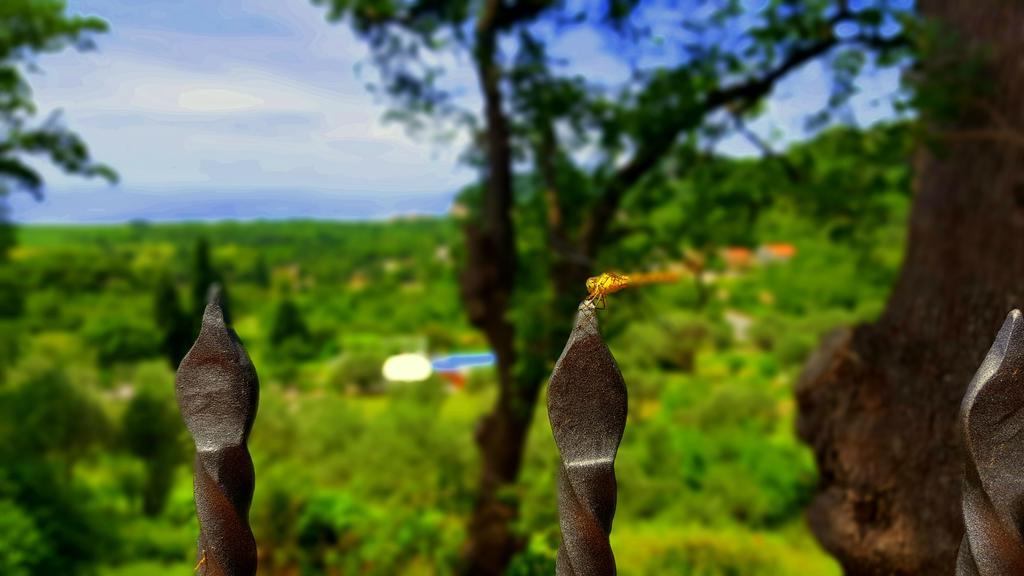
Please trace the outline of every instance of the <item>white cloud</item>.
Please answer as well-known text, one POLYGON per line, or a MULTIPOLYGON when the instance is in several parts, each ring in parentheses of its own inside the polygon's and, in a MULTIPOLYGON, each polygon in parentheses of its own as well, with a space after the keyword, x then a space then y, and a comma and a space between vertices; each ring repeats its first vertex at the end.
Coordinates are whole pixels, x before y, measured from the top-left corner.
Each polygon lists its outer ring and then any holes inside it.
MULTIPOLYGON (((346 26, 325 23, 323 10, 306 0, 135 0, 72 0, 71 8, 111 18, 112 33, 99 38, 99 52, 82 54, 68 52, 42 58, 43 74, 31 78, 41 111, 63 108, 69 125, 83 135, 97 158, 112 165, 123 175, 123 191, 149 190, 155 202, 188 196, 181 191, 211 189, 241 192, 272 187, 313 192, 303 197, 333 203, 324 210, 341 210, 357 191, 395 199, 404 195, 450 193, 471 180, 474 174, 456 160, 468 142, 466 134, 446 145, 413 139, 400 126, 382 123, 385 107, 364 89, 365 80, 353 72, 359 62, 366 63, 367 47, 346 26)), ((769 102, 766 116, 751 127, 764 136, 779 128, 791 139, 800 135, 803 118, 826 100, 821 70, 811 65, 785 82, 769 102)), ((627 72, 597 34, 585 32, 561 37, 553 48, 574 63, 572 70, 594 80, 614 81, 627 72)), ((451 57, 447 79, 469 111, 481 108, 471 66, 451 57)), ((46 170, 47 181, 59 192, 93 189, 96 185, 46 170)), ((888 107, 854 106, 862 121, 888 117, 888 107)), ((746 155, 756 151, 740 137, 722 144, 721 150, 746 155)), ((884 74, 865 89, 875 95, 893 82, 884 74)))
MULTIPOLYGON (((253 4, 289 32, 247 36, 220 36, 173 29, 132 27, 132 23, 113 21, 112 33, 100 39, 100 52, 81 54, 70 52, 46 58, 42 63, 45 74, 32 78, 36 96, 42 110, 63 109, 69 125, 84 136, 97 158, 114 166, 121 173, 124 189, 211 186, 235 190, 278 185, 296 189, 357 190, 396 194, 408 191, 454 191, 472 179, 472 173, 457 163, 460 146, 438 147, 434 143, 414 140, 399 127, 382 123, 385 107, 371 96, 351 70, 366 55, 365 47, 343 26, 323 22, 323 11, 302 1, 268 2, 261 0, 253 4)), ((51 189, 80 189, 95 185, 45 170, 51 189)), ((212 6, 209 14, 195 14, 195 18, 225 18, 212 6)))
POLYGON ((254 95, 225 88, 201 88, 184 91, 178 95, 178 105, 185 110, 204 112, 211 112, 245 110, 259 108, 266 103, 264 99, 254 95))

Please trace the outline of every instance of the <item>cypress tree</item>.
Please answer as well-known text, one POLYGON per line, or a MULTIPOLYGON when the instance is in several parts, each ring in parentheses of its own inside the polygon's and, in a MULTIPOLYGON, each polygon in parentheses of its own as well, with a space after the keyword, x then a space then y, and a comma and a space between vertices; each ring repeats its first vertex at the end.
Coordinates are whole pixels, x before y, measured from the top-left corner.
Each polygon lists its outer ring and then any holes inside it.
POLYGON ((179 440, 179 433, 181 429, 180 418, 174 406, 174 400, 145 387, 137 392, 125 411, 121 426, 122 441, 127 451, 145 463, 145 474, 142 490, 142 512, 148 517, 158 516, 163 510, 173 486, 174 470, 185 458, 185 452, 179 440))
POLYGON ((194 324, 193 335, 198 334, 199 329, 206 305, 210 287, 215 284, 219 284, 221 289, 221 296, 225 318, 230 324, 230 301, 227 287, 220 274, 213 266, 210 250, 210 243, 206 237, 200 237, 196 243, 193 270, 193 304, 194 310, 192 320, 194 324))
POLYGON ((291 298, 286 297, 280 300, 275 310, 270 333, 270 342, 277 348, 292 339, 302 343, 307 343, 309 339, 309 331, 298 307, 291 298))
POLYGON ((172 368, 176 368, 193 343, 192 322, 181 305, 177 290, 172 279, 169 274, 163 274, 159 279, 156 286, 154 297, 154 309, 156 323, 162 334, 162 349, 172 368))
POLYGON ((217 281, 216 273, 211 262, 209 242, 206 237, 201 237, 196 240, 193 265, 193 295, 194 319, 201 319, 207 300, 207 296, 210 286, 217 281))

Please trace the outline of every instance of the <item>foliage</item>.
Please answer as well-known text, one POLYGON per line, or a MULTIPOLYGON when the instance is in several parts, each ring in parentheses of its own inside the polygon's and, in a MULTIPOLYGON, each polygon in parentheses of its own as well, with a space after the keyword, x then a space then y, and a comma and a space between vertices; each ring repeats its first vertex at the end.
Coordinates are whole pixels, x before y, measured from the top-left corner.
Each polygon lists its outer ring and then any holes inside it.
MULTIPOLYGON (((40 198, 43 185, 38 163, 31 162, 27 158, 42 156, 65 173, 89 177, 100 177, 112 182, 117 178, 113 170, 92 160, 86 144, 78 135, 64 127, 58 114, 54 113, 41 123, 35 121, 37 110, 27 78, 27 72, 37 69, 36 57, 41 54, 61 51, 70 46, 83 50, 91 48, 93 35, 106 31, 106 24, 98 18, 70 16, 65 13, 66 6, 64 0, 9 0, 0 5, 0 319, 15 317, 21 313, 24 301, 23 287, 9 263, 9 253, 16 243, 14 229, 9 220, 9 210, 6 198, 12 191, 24 190, 40 198)), ((0 383, 12 359, 13 338, 6 328, 0 340, 0 383)))
POLYGON ((203 236, 196 240, 194 254, 192 277, 193 287, 192 294, 193 314, 196 324, 196 333, 203 317, 212 285, 219 285, 221 292, 222 305, 226 319, 230 319, 230 303, 222 277, 213 266, 209 240, 203 236))
POLYGON ((83 140, 62 126, 59 116, 53 115, 40 124, 32 121, 37 112, 25 72, 35 66, 35 58, 40 53, 60 51, 70 46, 80 49, 92 48, 94 35, 107 31, 107 25, 98 18, 70 16, 65 13, 66 6, 64 0, 5 0, 0 7, 0 135, 0 197, 15 189, 22 189, 39 196, 42 186, 42 178, 36 168, 26 160, 26 156, 43 156, 65 172, 89 177, 98 176, 112 181, 117 178, 110 168, 93 162, 83 140))
POLYGON ((0 570, 4 574, 14 576, 31 576, 31 570, 37 559, 52 553, 47 546, 35 524, 33 517, 24 511, 14 502, 10 500, 0 500, 0 540, 3 544, 0 548, 0 570))
POLYGON ((132 399, 125 407, 121 423, 121 443, 128 452, 143 462, 145 473, 141 494, 143 514, 150 517, 158 516, 162 512, 175 480, 174 471, 184 460, 185 453, 181 420, 175 408, 169 383, 158 377, 156 382, 145 382, 136 390, 132 399))
POLYGON ((73 482, 72 470, 106 435, 108 428, 105 417, 96 401, 69 382, 66 376, 50 367, 36 371, 8 388, 0 389, 0 510, 0 531, 11 537, 0 540, 0 562, 5 565, 4 573, 39 574, 84 574, 99 558, 99 551, 110 542, 109 532, 91 510, 90 503, 80 487, 73 482))
POLYGON ((388 398, 327 397, 299 399, 296 411, 286 409, 274 395, 261 409, 267 418, 254 430, 253 451, 258 468, 263 471, 252 514, 260 544, 272 552, 267 563, 285 566, 297 563, 310 573, 334 571, 373 574, 415 573, 433 566, 433 573, 445 573, 452 564, 462 534, 451 512, 465 509, 467 499, 469 440, 459 433, 468 418, 437 418, 448 403, 436 385, 405 389, 388 398), (292 466, 290 462, 318 462, 317 466, 292 466), (379 405, 380 411, 364 405, 368 401, 379 405))
MULTIPOLYGON (((616 246, 624 201, 653 187, 675 195, 688 217, 686 240, 708 253, 711 242, 728 233, 727 241, 752 241, 748 233, 769 193, 740 183, 735 189, 716 185, 710 194, 699 178, 679 178, 691 159, 708 154, 723 135, 743 133, 765 146, 744 127, 747 120, 760 116, 777 82, 807 63, 825 61, 831 87, 827 105, 807 120, 816 128, 824 127, 845 107, 867 62, 886 67, 907 60, 910 50, 902 22, 909 18, 909 7, 882 0, 852 4, 845 1, 771 1, 750 9, 738 1, 703 3, 699 9, 673 4, 610 1, 587 5, 540 0, 468 2, 312 0, 327 7, 328 20, 345 22, 366 42, 379 80, 372 88, 393 103, 392 115, 414 131, 460 132, 471 145, 465 157, 480 169, 480 185, 466 190, 466 245, 460 282, 468 316, 497 352, 500 391, 492 417, 482 422, 483 481, 475 526, 492 535, 471 546, 470 569, 506 556, 505 550, 519 547, 502 518, 515 518, 517 503, 496 493, 517 481, 519 462, 503 462, 505 454, 518 454, 525 440, 526 418, 558 349, 558 336, 576 308, 580 287, 589 274, 636 261, 609 259, 602 249, 616 246), (614 45, 603 73, 590 78, 578 71, 560 39, 582 31, 614 45), (446 85, 446 73, 458 65, 474 73, 483 113, 468 110, 459 86, 446 85)), ((735 167, 715 162, 711 167, 721 173, 739 173, 735 167)), ((672 256, 679 238, 662 250, 672 256)))
POLYGON ((613 536, 613 546, 623 551, 617 555, 624 576, 652 574, 676 574, 688 576, 774 576, 780 574, 812 574, 816 576, 838 576, 839 569, 824 559, 794 554, 793 549, 799 548, 800 538, 787 533, 748 533, 732 530, 709 530, 696 527, 666 527, 659 529, 644 529, 613 536))
POLYGON ((19 344, 14 322, 6 321, 0 321, 0 388, 6 383, 8 369, 15 364, 19 350, 19 344))
POLYGON ((369 392, 380 391, 383 384, 382 367, 386 354, 367 350, 358 350, 344 353, 332 370, 329 377, 331 385, 337 390, 344 391, 351 389, 364 393, 369 392))
POLYGON ((0 427, 5 447, 16 453, 27 453, 58 462, 65 468, 70 468, 109 433, 109 426, 106 416, 93 398, 74 385, 65 374, 55 367, 29 368, 22 376, 22 380, 5 391, 3 405, 4 417, 0 427))
MULTIPOLYGON (((426 337, 451 351, 477 351, 486 346, 463 313, 446 249, 456 245, 456 222, 446 218, 370 223, 296 222, 24 227, 10 263, 27 293, 23 314, 9 321, 23 348, 0 391, 0 535, 16 530, 12 545, 0 544, 0 560, 28 574, 63 574, 98 566, 103 574, 160 574, 192 569, 196 527, 188 466, 177 466, 184 457, 169 365, 161 348, 162 330, 152 322, 155 295, 168 278, 190 278, 196 263, 173 255, 191 253, 200 237, 209 238, 209 259, 233 289, 234 325, 261 374, 260 410, 250 442, 258 480, 251 513, 266 573, 446 574, 455 570, 473 504, 479 454, 474 449, 475 423, 496 398, 496 370, 474 370, 464 391, 450 392, 439 382, 382 387, 380 366, 387 355, 430 347, 426 337), (306 326, 314 353, 283 358, 271 340, 283 286, 306 326), (272 282, 263 283, 253 271, 262 257, 272 282), (95 360, 101 356, 120 359, 102 367, 95 360), (152 517, 142 514, 147 491, 152 517)), ((707 191, 708 198, 755 198, 764 185, 776 192, 739 236, 708 229, 704 286, 686 276, 678 283, 639 287, 616 294, 602 313, 602 327, 630 387, 630 418, 617 461, 619 497, 613 541, 622 574, 838 574, 836 565, 809 539, 801 510, 816 480, 812 457, 794 436, 792 387, 806 353, 826 330, 877 316, 900 263, 910 187, 899 127, 881 126, 868 132, 829 131, 815 141, 791 148, 783 159, 801 165, 804 184, 845 196, 831 199, 808 194, 780 172, 782 159, 713 161, 666 187, 707 191), (748 246, 784 241, 796 247, 793 259, 730 271, 716 249, 742 240, 748 246), (742 335, 730 323, 737 314, 750 322, 742 335), (865 223, 848 234, 835 232, 851 220, 865 223), (846 195, 873 197, 862 204, 846 195), (869 155, 870 165, 850 160, 869 155)), ((508 490, 523 503, 516 529, 529 544, 511 566, 512 574, 550 574, 558 544, 557 460, 543 408, 534 416, 521 481, 508 490)), ((694 219, 669 206, 680 200, 669 191, 648 230, 632 200, 624 204, 626 219, 614 226, 623 241, 604 257, 642 269, 675 265, 697 246, 682 228, 694 219)), ((546 314, 551 293, 519 292, 518 314, 546 314)), ((535 267, 544 266, 544 230, 524 227, 523 248, 541 256, 535 267)), ((522 210, 542 209, 543 202, 524 189, 522 210)), ((544 269, 523 269, 526 283, 543 280, 544 269)), ((743 214, 745 199, 722 213, 743 214)))
POLYGON ((147 359, 160 355, 162 346, 160 332, 149 322, 135 316, 123 316, 115 314, 95 315, 87 322, 82 331, 82 336, 96 351, 98 364, 102 367, 107 368, 120 364, 147 359))
POLYGON ((278 349, 289 346, 293 349, 307 347, 310 341, 310 333, 299 309, 293 300, 287 297, 281 299, 276 306, 270 329, 270 344, 278 349))
POLYGON ((156 326, 162 331, 162 350, 170 365, 176 368, 193 344, 192 323, 180 303, 177 288, 169 274, 164 273, 159 279, 154 294, 154 317, 156 326))
POLYGON ((14 269, 8 266, 0 266, 0 319, 8 319, 17 317, 22 313, 24 306, 24 297, 22 285, 18 278, 14 269))
MULTIPOLYGON (((466 56, 482 69, 492 57, 502 74, 513 149, 529 154, 537 171, 545 158, 537 155, 544 131, 553 125, 566 130, 551 152, 563 178, 578 178, 584 173, 570 152, 593 145, 602 153, 588 181, 600 184, 615 176, 608 170, 635 149, 634 161, 653 151, 648 148, 672 146, 664 141, 698 128, 709 134, 720 134, 731 125, 733 116, 760 115, 759 103, 778 80, 798 64, 826 55, 833 78, 831 108, 840 108, 852 94, 852 81, 867 63, 870 54, 877 54, 879 65, 890 65, 907 55, 908 43, 898 33, 910 14, 906 6, 886 1, 863 2, 854 8, 843 2, 770 2, 749 11, 736 2, 712 3, 699 13, 688 14, 682 27, 658 19, 664 15, 659 7, 638 2, 602 2, 585 8, 548 1, 469 4, 462 2, 312 0, 314 4, 326 6, 328 20, 347 22, 368 44, 380 78, 372 89, 393 99, 395 116, 416 130, 435 126, 437 121, 453 120, 456 127, 476 130, 480 124, 447 80, 446 72, 466 56), (673 55, 622 79, 583 77, 558 51, 557 38, 584 30, 608 36, 624 66, 652 60, 654 50, 673 55), (508 42, 486 52, 489 33, 508 42), (709 114, 719 106, 731 107, 724 119, 709 114)), ((558 187, 566 204, 595 191, 558 187)))

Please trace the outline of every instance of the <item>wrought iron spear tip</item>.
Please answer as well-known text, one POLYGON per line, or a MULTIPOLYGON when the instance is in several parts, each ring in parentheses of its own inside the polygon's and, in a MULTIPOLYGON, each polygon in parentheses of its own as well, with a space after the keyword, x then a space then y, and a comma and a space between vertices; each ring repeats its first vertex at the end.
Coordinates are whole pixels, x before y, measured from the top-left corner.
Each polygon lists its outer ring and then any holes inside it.
POLYGON ((1000 576, 1024 573, 1024 478, 1020 466, 1024 459, 1024 318, 1019 310, 1013 310, 1007 317, 992 346, 969 385, 961 406, 959 425, 965 459, 962 504, 966 532, 960 546, 956 572, 957 576, 1000 576))
POLYGON ((548 395, 548 412, 554 438, 560 454, 559 509, 562 543, 558 552, 556 574, 560 576, 580 575, 611 576, 617 572, 609 540, 616 504, 617 487, 614 472, 614 461, 625 427, 627 412, 627 393, 623 378, 611 353, 601 336, 594 307, 582 306, 579 311, 567 344, 552 373, 548 395))
POLYGON ((219 284, 213 284, 210 289, 200 331, 196 341, 179 366, 176 381, 176 393, 183 418, 199 448, 215 448, 241 444, 246 441, 256 416, 259 387, 256 371, 248 355, 234 331, 226 322, 219 284))
POLYGON ((212 282, 207 289, 207 310, 212 305, 216 311, 220 313, 222 318, 226 320, 224 313, 223 292, 223 286, 218 282, 212 282))
POLYGON ((256 544, 247 518, 254 488, 254 469, 246 443, 255 419, 258 401, 258 380, 254 366, 234 331, 226 324, 219 288, 211 289, 200 332, 194 345, 180 364, 176 379, 176 393, 180 410, 196 446, 194 489, 200 533, 197 545, 197 571, 204 576, 254 576, 256 572, 256 544))

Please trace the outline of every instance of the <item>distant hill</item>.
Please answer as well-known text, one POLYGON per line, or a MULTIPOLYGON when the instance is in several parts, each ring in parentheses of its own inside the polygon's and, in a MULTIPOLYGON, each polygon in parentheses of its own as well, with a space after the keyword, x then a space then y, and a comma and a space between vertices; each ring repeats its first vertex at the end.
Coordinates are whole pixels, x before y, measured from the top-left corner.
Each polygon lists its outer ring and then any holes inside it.
POLYGON ((261 189, 253 190, 134 190, 126 187, 102 188, 49 191, 41 203, 24 194, 14 195, 10 200, 12 218, 19 223, 122 223, 140 219, 152 221, 237 220, 312 218, 330 220, 377 220, 409 214, 447 214, 455 192, 431 191, 413 191, 406 193, 377 193, 370 191, 324 191, 261 189))

